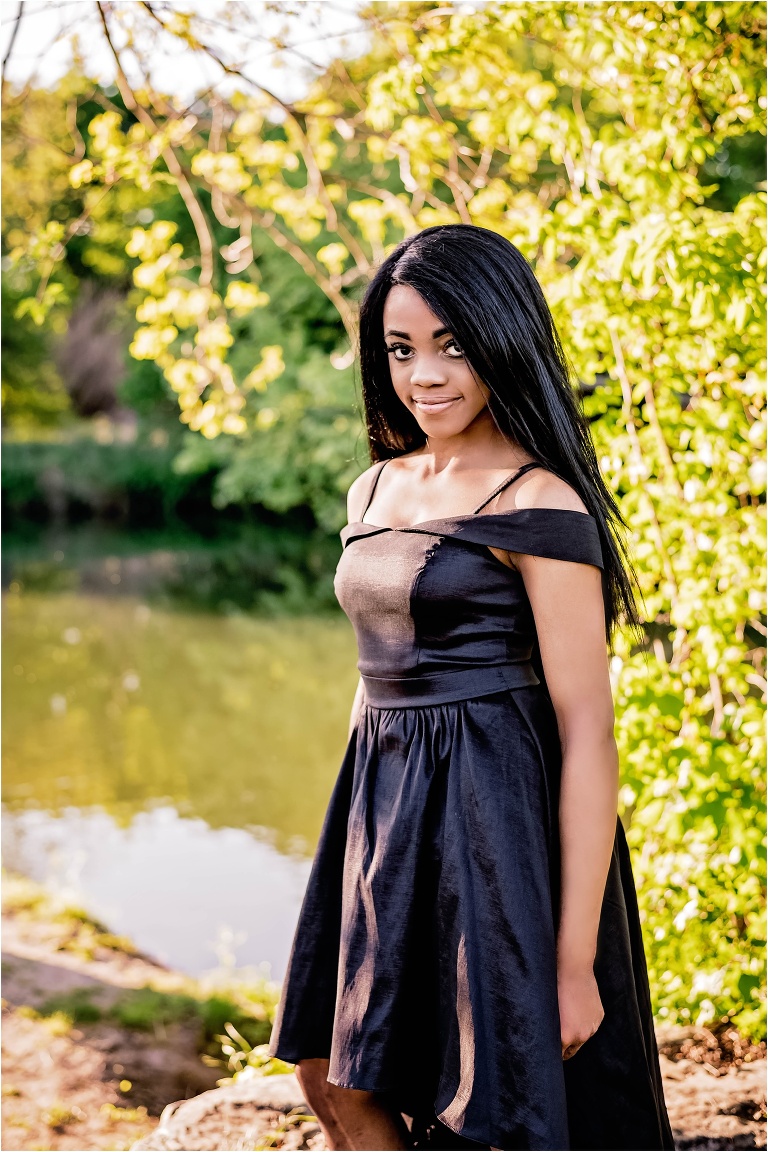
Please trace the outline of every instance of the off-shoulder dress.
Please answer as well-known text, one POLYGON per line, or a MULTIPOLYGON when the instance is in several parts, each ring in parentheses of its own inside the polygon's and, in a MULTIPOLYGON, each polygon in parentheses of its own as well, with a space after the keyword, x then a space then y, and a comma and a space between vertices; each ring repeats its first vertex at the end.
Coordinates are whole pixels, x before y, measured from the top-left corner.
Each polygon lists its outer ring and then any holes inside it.
POLYGON ((356 633, 365 697, 333 790, 303 903, 269 1050, 284 1061, 329 1057, 329 1080, 336 1085, 381 1092, 412 1121, 415 1148, 649 1150, 674 1148, 662 1090, 637 902, 625 834, 619 818, 601 912, 595 972, 605 1016, 596 1032, 569 1061, 562 1061, 556 975, 556 937, 559 901, 558 797, 561 757, 556 718, 537 655, 536 628, 522 576, 496 559, 490 547, 603 568, 598 522, 585 512, 540 508, 482 513, 493 498, 537 463, 517 470, 471 514, 391 529, 364 522, 385 461, 375 469, 361 521, 345 526, 335 588, 356 633))

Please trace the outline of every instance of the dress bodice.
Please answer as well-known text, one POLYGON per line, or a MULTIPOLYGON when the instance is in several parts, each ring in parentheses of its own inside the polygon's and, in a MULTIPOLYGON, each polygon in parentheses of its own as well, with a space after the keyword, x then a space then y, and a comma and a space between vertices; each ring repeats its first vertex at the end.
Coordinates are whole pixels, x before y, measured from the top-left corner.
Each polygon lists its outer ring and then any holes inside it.
MULTIPOLYGON (((572 510, 533 508, 488 514, 480 512, 391 529, 363 522, 383 463, 377 470, 361 521, 348 524, 341 532, 343 548, 335 579, 336 596, 355 629, 367 703, 382 707, 443 703, 540 682, 530 662, 536 640, 535 621, 522 576, 492 554, 494 548, 604 567, 597 523, 592 515, 572 510)), ((497 489, 480 508, 522 473, 522 468, 497 489)))

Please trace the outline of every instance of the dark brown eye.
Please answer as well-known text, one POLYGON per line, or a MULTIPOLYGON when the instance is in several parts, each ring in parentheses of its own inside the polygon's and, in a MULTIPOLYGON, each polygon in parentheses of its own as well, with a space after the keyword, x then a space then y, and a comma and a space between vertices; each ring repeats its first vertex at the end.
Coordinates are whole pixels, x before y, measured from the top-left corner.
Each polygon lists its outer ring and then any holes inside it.
POLYGON ((395 344, 393 345, 388 345, 387 350, 388 354, 393 356, 395 360, 402 361, 408 358, 412 351, 409 346, 402 344, 395 344))

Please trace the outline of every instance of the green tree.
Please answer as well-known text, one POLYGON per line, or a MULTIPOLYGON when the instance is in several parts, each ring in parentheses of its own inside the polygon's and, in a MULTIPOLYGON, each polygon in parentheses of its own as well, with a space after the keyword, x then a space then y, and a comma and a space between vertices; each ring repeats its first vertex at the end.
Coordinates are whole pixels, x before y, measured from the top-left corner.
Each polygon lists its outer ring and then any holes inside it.
POLYGON ((48 293, 45 310, 31 317, 30 293, 36 290, 40 271, 34 239, 59 226, 63 207, 73 196, 69 181, 69 158, 70 136, 66 116, 67 105, 74 93, 68 84, 55 93, 36 90, 18 94, 4 92, 3 109, 2 178, 5 191, 3 206, 3 249, 28 252, 28 257, 7 270, 2 283, 3 330, 2 335, 3 360, 2 401, 4 418, 24 430, 54 425, 69 408, 67 393, 54 367, 45 342, 41 341, 34 322, 46 319, 48 335, 61 327, 61 316, 52 308, 57 293, 48 293))
MULTIPOLYGON (((604 473, 622 503, 645 600, 645 644, 620 640, 613 663, 623 778, 622 803, 635 858, 658 1010, 662 1018, 712 1024, 734 1019, 748 1033, 762 1028, 763 868, 762 708, 765 683, 763 602, 765 199, 761 160, 766 100, 764 6, 752 2, 519 3, 502 0, 478 8, 434 3, 375 4, 366 12, 373 48, 358 60, 338 61, 295 103, 280 100, 209 40, 211 26, 190 13, 151 4, 95 7, 116 60, 118 89, 132 122, 107 111, 90 126, 93 154, 72 170, 71 181, 99 196, 111 180, 179 191, 196 234, 192 247, 168 219, 135 228, 128 249, 141 297, 133 355, 157 361, 178 396, 183 421, 214 443, 222 431, 240 442, 221 493, 250 492, 280 508, 319 492, 317 512, 328 520, 347 477, 351 428, 312 419, 312 407, 349 412, 348 382, 328 369, 281 381, 285 356, 276 333, 250 361, 234 341, 232 323, 266 305, 271 287, 252 258, 265 239, 293 259, 335 308, 349 342, 354 340, 355 296, 377 261, 402 236, 434 223, 464 221, 495 229, 515 243, 534 265, 582 385, 604 473), (121 36, 139 42, 145 20, 219 63, 235 91, 184 109, 150 87, 132 89, 122 65, 121 36), (270 479, 264 467, 267 444, 279 465, 270 479), (285 468, 298 444, 302 469, 285 468)), ((50 221, 27 244, 28 258, 39 258, 50 221)))

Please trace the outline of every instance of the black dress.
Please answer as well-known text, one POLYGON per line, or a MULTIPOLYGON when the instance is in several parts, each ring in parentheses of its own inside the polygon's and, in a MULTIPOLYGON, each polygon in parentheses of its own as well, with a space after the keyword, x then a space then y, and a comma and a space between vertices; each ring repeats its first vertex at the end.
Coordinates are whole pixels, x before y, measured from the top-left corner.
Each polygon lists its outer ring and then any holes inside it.
POLYGON ((562 1061, 556 978, 556 935, 559 876, 558 797, 561 756, 556 719, 537 658, 534 620, 521 575, 496 559, 488 546, 603 568, 597 521, 581 511, 538 509, 479 514, 494 497, 536 463, 520 468, 472 514, 391 529, 363 522, 384 463, 376 469, 361 521, 343 528, 336 592, 356 631, 365 698, 331 798, 299 920, 269 1051, 290 1063, 313 1057, 330 1058, 329 1079, 335 1085, 378 1091, 412 1120, 415 1147, 449 1148, 654 1150, 675 1148, 664 1103, 637 904, 626 840, 619 819, 602 908, 595 971, 605 1015, 595 1035, 568 1061, 562 1061))

